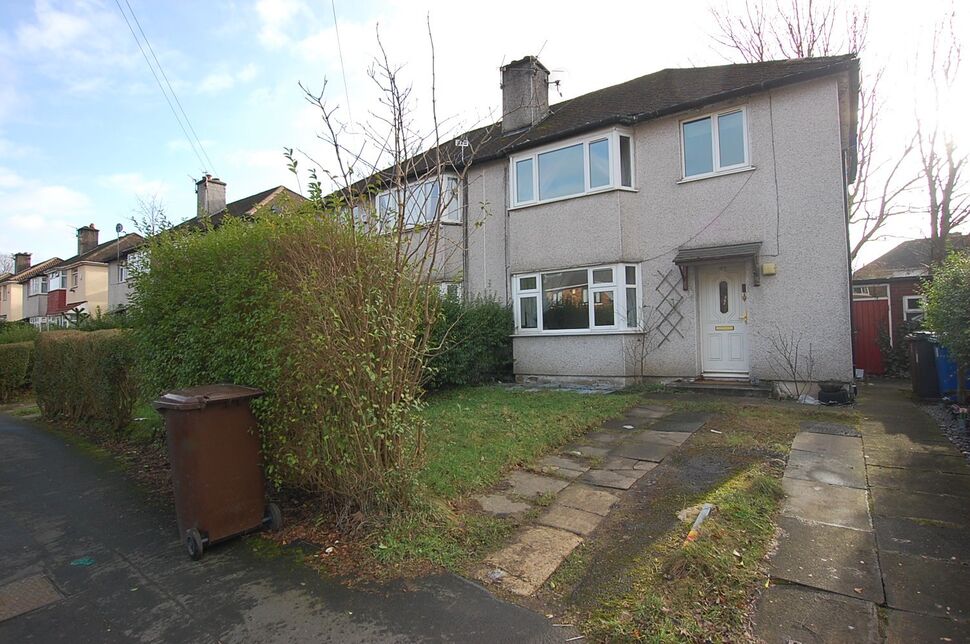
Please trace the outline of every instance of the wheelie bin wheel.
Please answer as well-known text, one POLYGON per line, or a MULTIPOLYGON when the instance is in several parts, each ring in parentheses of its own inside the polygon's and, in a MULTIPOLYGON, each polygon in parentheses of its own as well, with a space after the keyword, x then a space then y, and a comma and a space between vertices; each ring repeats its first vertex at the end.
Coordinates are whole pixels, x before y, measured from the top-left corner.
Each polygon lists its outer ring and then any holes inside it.
POLYGON ((202 558, 204 549, 203 541, 201 535, 197 529, 193 528, 186 531, 185 542, 186 549, 191 559, 197 561, 202 558))
POLYGON ((278 505, 274 503, 269 503, 266 510, 265 522, 270 531, 277 532, 282 529, 282 517, 280 509, 278 505))

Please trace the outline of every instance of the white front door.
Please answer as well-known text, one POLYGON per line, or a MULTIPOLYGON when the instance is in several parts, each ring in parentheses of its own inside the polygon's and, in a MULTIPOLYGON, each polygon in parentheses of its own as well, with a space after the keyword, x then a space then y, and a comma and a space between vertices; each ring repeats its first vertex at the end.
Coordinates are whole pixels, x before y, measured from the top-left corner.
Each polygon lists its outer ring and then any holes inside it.
POLYGON ((702 363, 703 374, 713 376, 739 377, 748 375, 749 365, 747 339, 747 283, 744 264, 700 266, 698 270, 700 327, 702 363))

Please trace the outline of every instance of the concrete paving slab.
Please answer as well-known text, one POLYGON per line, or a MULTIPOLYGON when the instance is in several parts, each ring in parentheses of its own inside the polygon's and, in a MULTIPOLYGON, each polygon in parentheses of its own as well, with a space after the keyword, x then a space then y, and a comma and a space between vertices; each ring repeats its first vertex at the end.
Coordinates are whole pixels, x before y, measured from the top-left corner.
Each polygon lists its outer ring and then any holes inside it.
POLYGON ((511 473, 507 480, 510 485, 509 489, 505 490, 505 495, 531 498, 546 494, 555 494, 567 486, 570 482, 556 478, 518 470, 511 473))
POLYGON ((603 462, 598 469, 617 471, 628 470, 634 470, 637 463, 642 462, 633 459, 617 456, 608 456, 603 462))
POLYGON ((525 582, 513 591, 521 595, 532 595, 557 568, 565 557, 582 542, 582 538, 564 530, 543 526, 534 526, 525 530, 514 543, 491 555, 487 559, 488 564, 510 573, 525 582))
POLYGON ((556 503, 602 516, 606 516, 619 497, 615 493, 578 483, 573 483, 562 491, 556 498, 556 503))
POLYGON ((586 463, 578 460, 552 455, 544 457, 537 462, 537 466, 558 470, 568 470, 580 473, 587 471, 590 466, 586 463))
POLYGON ((677 449, 676 445, 651 442, 644 440, 639 440, 626 443, 619 446, 612 451, 612 455, 625 457, 643 461, 659 462, 672 452, 677 449))
POLYGON ((801 431, 815 433, 848 436, 861 436, 860 432, 848 425, 837 423, 821 421, 801 421, 800 426, 801 431))
POLYGON ((754 634, 769 644, 786 644, 797 642, 802 644, 857 643, 874 644, 880 641, 878 630, 878 618, 875 605, 866 601, 797 586, 773 585, 760 596, 754 615, 754 634))
POLYGON ((628 436, 628 432, 600 430, 587 433, 583 437, 584 441, 589 441, 601 445, 605 444, 609 445, 620 441, 628 436))
POLYGON ((841 457, 850 461, 856 458, 861 458, 863 446, 860 438, 847 436, 824 434, 809 432, 799 432, 795 437, 792 444, 792 449, 813 452, 828 456, 841 457))
POLYGON ((865 439, 866 449, 875 451, 882 450, 899 450, 918 453, 935 454, 947 456, 960 456, 959 450, 940 433, 937 441, 929 441, 900 434, 872 435, 866 435, 865 439))
POLYGON ((654 469, 660 463, 648 461, 637 461, 634 469, 643 471, 648 472, 654 469))
POLYGON ((772 577, 847 596, 882 603, 883 591, 874 535, 870 532, 822 524, 815 524, 788 517, 780 517, 778 522, 781 529, 777 551, 771 560, 770 573, 772 577))
POLYGON ((62 599, 61 595, 46 576, 39 574, 28 576, 0 586, 0 622, 48 605, 62 599))
POLYGON ((529 503, 513 500, 502 494, 491 494, 487 495, 477 495, 472 498, 478 502, 484 512, 497 516, 512 516, 526 512, 532 507, 529 503))
POLYGON ((904 518, 875 516, 873 519, 874 529, 881 551, 890 552, 898 552, 910 555, 964 563, 970 566, 970 540, 967 528, 953 524, 945 524, 915 520, 904 518))
POLYGON ((899 553, 881 552, 881 562, 886 594, 887 605, 894 608, 938 616, 970 620, 970 595, 967 591, 967 567, 956 562, 949 562, 921 557, 914 557, 899 553))
POLYGON ((571 532, 581 536, 587 536, 592 533, 603 519, 601 515, 574 508, 555 502, 549 509, 538 518, 538 523, 571 532))
POLYGON ((647 472, 632 470, 628 470, 629 474, 616 471, 599 469, 592 469, 580 476, 580 480, 599 487, 605 487, 623 490, 629 489, 647 472))
POLYGON ((659 431, 692 433, 701 427, 712 415, 708 413, 696 412, 676 412, 658 421, 653 427, 659 431))
POLYGON ((860 530, 871 530, 866 491, 849 487, 837 486, 791 478, 786 475, 782 480, 782 486, 787 496, 783 504, 782 511, 783 515, 829 525, 838 526, 860 530))
POLYGON ((561 454, 568 457, 595 458, 601 458, 607 456, 613 448, 609 447, 580 444, 573 444, 563 447, 560 451, 561 454))
POLYGON ((890 468, 872 465, 868 469, 868 476, 869 484, 875 487, 891 488, 933 494, 944 494, 965 497, 970 497, 970 476, 940 472, 929 475, 924 471, 901 468, 890 468))
POLYGON ((970 527, 970 516, 967 512, 967 500, 962 497, 912 492, 896 489, 874 487, 870 489, 873 499, 873 514, 885 517, 905 517, 945 522, 970 527))
POLYGON ((970 642, 970 623, 964 622, 957 622, 951 619, 944 618, 903 611, 888 609, 886 613, 887 620, 886 629, 886 644, 912 644, 918 642, 970 642))
POLYGON ((966 475, 970 474, 970 467, 963 456, 928 453, 901 449, 871 448, 867 445, 864 452, 867 465, 871 465, 912 469, 925 471, 942 472, 966 475))
POLYGON ((691 434, 684 432, 678 432, 660 431, 653 429, 648 429, 635 436, 634 440, 655 443, 679 446, 685 442, 690 438, 691 434))
POLYGON ((658 420, 667 416, 670 414, 669 408, 652 406, 638 406, 630 409, 626 414, 627 418, 632 418, 646 420, 658 420))
POLYGON ((791 478, 862 489, 866 489, 866 471, 864 461, 860 450, 854 464, 841 458, 813 452, 793 449, 790 453, 785 475, 791 478))

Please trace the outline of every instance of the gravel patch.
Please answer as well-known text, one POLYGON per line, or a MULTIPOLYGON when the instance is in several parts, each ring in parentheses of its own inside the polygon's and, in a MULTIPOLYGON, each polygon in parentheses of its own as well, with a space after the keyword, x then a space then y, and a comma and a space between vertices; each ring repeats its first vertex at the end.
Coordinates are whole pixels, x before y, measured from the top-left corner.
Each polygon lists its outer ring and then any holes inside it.
POLYGON ((970 462, 970 432, 967 428, 966 421, 961 422, 958 416, 951 411, 951 405, 942 403, 920 405, 922 409, 937 422, 943 432, 947 437, 961 452, 970 462))

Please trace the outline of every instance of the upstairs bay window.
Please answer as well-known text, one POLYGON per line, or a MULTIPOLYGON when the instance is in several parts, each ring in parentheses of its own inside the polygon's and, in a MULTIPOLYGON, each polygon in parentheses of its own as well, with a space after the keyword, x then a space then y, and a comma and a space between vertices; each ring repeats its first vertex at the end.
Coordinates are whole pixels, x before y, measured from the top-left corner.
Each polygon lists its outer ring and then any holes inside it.
POLYGON ((583 195, 615 188, 633 188, 633 153, 631 136, 624 131, 613 130, 563 144, 544 147, 511 157, 512 207, 528 205, 583 195))
POLYGON ((636 330, 638 322, 638 312, 640 304, 638 271, 636 266, 619 264, 513 276, 516 326, 519 333, 576 333, 602 331, 636 330))
POLYGON ((48 284, 49 286, 47 275, 32 278, 29 282, 28 293, 31 296, 41 294, 46 294, 48 291, 48 284))
POLYGON ((698 178, 747 167, 749 163, 747 137, 746 112, 743 108, 729 110, 682 122, 681 127, 684 178, 698 178))
POLYGON ((51 274, 49 280, 49 290, 51 291, 66 288, 67 280, 66 272, 59 271, 51 274))
POLYGON ((376 213, 381 227, 394 226, 398 219, 398 210, 403 201, 405 229, 420 225, 432 224, 439 215, 442 223, 461 223, 461 215, 459 182, 456 176, 444 176, 411 183, 406 188, 382 192, 376 198, 376 213))

